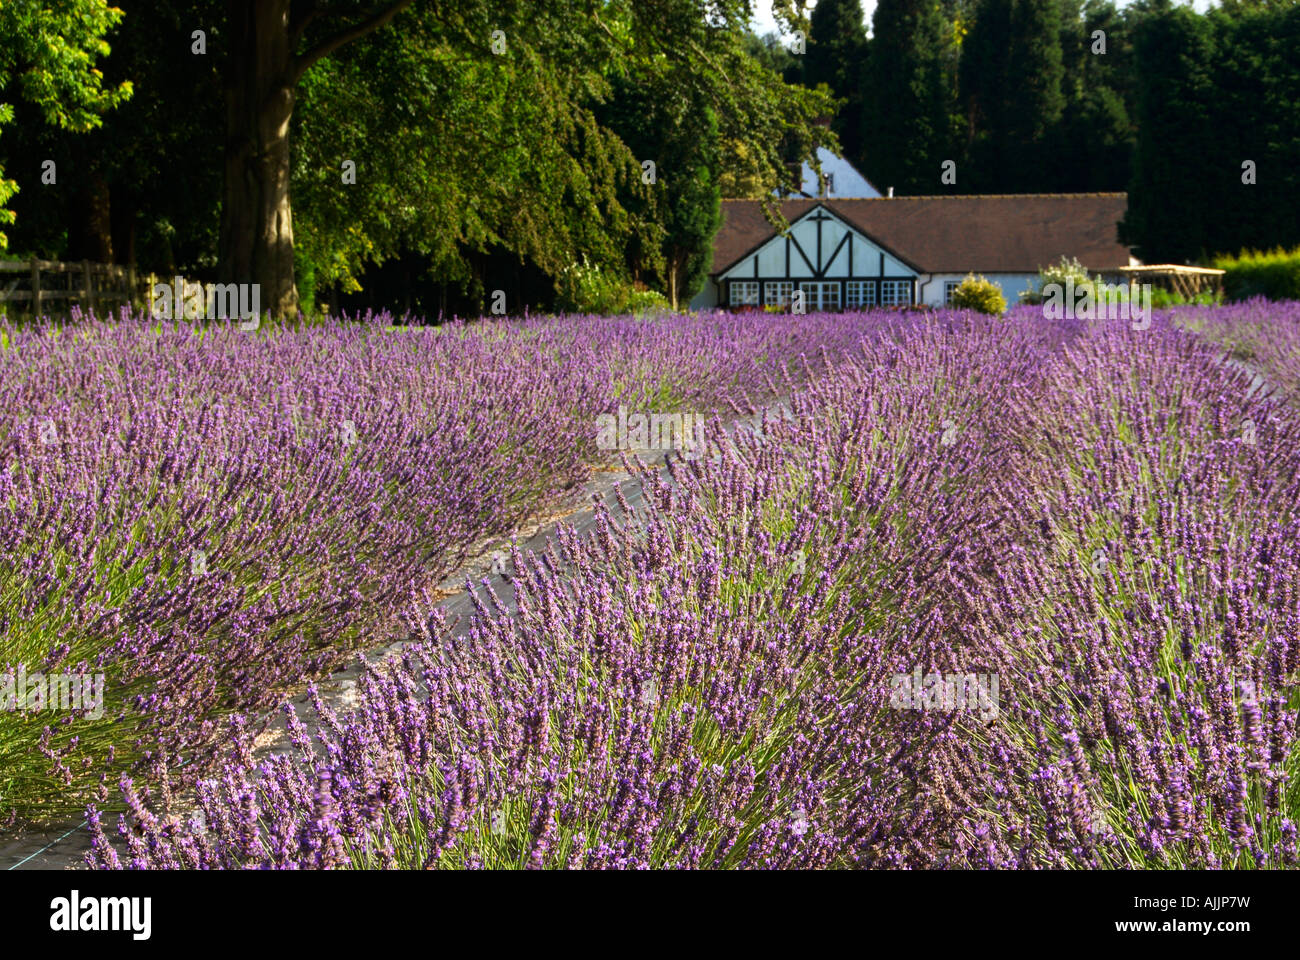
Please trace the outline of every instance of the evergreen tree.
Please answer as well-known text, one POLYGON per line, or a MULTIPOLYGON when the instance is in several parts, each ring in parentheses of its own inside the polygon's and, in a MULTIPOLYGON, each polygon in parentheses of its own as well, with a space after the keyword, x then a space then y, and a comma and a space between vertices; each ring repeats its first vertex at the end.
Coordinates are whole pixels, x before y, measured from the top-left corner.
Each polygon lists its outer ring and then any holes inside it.
POLYGON ((899 192, 911 194, 945 192, 940 182, 941 163, 950 157, 949 118, 944 74, 945 46, 950 40, 945 31, 942 7, 933 0, 880 0, 875 10, 867 73, 869 80, 864 115, 862 166, 869 179, 883 188, 893 185, 899 192))
POLYGON ((1295 4, 1237 4, 1210 12, 1206 18, 1214 31, 1216 57, 1212 64, 1214 91, 1212 122, 1202 149, 1200 192, 1207 202, 1205 247, 1208 253, 1236 253, 1245 248, 1291 247, 1300 244, 1300 173, 1295 162, 1300 153, 1300 59, 1295 54, 1300 42, 1300 8, 1295 4), (1243 183, 1243 162, 1253 162, 1255 184, 1243 183))
POLYGON ((1186 7, 1176 7, 1143 20, 1135 36, 1135 58, 1140 70, 1137 100, 1138 137, 1127 214, 1121 226, 1120 239, 1134 247, 1136 256, 1148 263, 1187 261, 1205 255, 1211 205, 1220 203, 1208 187, 1203 151, 1218 134, 1207 111, 1217 97, 1211 69, 1217 52, 1210 21, 1186 7))
POLYGON ((832 128, 839 138, 845 155, 855 162, 860 159, 863 146, 861 118, 866 70, 867 39, 859 0, 821 0, 811 14, 811 33, 803 61, 802 83, 811 88, 824 83, 836 97, 844 101, 832 122, 832 128))
POLYGON ((1127 21, 1109 0, 1062 0, 1061 45, 1063 54, 1065 110, 1057 129, 1054 163, 1048 188, 1057 192, 1125 191, 1130 176, 1134 129, 1131 119, 1131 42, 1127 21))
POLYGON ((1053 187, 1057 126, 1064 111, 1060 0, 982 0, 977 7, 973 27, 964 47, 961 70, 971 184, 986 192, 1036 192, 1053 187))

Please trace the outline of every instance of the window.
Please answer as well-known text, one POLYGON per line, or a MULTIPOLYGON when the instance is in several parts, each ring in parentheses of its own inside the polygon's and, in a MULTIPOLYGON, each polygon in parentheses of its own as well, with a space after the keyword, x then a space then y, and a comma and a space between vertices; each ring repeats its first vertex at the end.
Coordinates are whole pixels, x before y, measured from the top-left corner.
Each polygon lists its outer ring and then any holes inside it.
POLYGON ((804 302, 805 310, 809 312, 828 312, 840 310, 840 292, 839 281, 834 282, 802 282, 799 287, 804 293, 804 302))
POLYGON ((847 308, 858 308, 874 306, 876 301, 875 292, 875 284, 871 281, 847 281, 845 299, 847 308))
POLYGON ((951 306, 953 301, 953 294, 960 285, 961 281, 944 281, 944 302, 945 306, 951 306))
POLYGON ((793 282, 775 281, 765 282, 764 297, 765 303, 770 306, 778 306, 789 309, 792 301, 793 289, 793 282))
POLYGON ((730 281, 730 302, 731 306, 759 305, 759 281, 730 281))
POLYGON ((901 280, 880 280, 880 303, 885 306, 910 304, 912 283, 910 279, 901 280))

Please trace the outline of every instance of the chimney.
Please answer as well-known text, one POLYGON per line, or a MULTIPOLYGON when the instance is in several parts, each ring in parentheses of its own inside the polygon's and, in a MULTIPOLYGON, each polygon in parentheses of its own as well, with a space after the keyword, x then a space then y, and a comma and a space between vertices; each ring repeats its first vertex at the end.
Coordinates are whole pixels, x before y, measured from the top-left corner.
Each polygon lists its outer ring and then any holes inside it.
POLYGON ((887 198, 894 198, 894 187, 891 186, 887 188, 887 198))

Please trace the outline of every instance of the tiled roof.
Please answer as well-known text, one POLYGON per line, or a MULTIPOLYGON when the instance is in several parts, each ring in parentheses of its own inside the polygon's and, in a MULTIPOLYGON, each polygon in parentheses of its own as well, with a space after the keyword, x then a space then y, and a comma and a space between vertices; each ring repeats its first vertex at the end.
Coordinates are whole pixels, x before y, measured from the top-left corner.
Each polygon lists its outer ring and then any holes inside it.
MULTIPOLYGON (((820 204, 925 273, 1033 273, 1065 256, 1077 258, 1092 271, 1113 270, 1129 264, 1130 251, 1117 240, 1117 226, 1126 209, 1126 194, 1118 193, 901 197, 861 199, 782 200, 778 206, 789 222, 820 204)), ((771 237, 776 231, 763 215, 761 200, 723 200, 723 223, 714 241, 712 274, 721 272, 771 237)))

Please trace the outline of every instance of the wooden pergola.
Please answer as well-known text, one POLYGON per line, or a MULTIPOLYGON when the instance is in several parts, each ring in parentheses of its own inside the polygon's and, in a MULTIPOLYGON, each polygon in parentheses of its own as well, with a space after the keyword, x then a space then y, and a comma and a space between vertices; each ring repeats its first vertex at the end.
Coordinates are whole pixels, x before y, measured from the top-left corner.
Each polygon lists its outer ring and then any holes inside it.
POLYGON ((1224 270, 1219 269, 1196 267, 1173 264, 1133 266, 1119 268, 1120 272, 1130 281, 1142 281, 1155 282, 1177 294, 1190 298, 1206 290, 1220 291, 1224 270))

